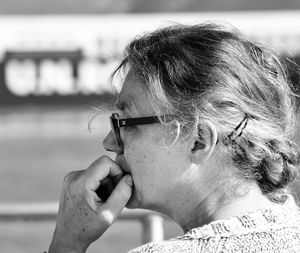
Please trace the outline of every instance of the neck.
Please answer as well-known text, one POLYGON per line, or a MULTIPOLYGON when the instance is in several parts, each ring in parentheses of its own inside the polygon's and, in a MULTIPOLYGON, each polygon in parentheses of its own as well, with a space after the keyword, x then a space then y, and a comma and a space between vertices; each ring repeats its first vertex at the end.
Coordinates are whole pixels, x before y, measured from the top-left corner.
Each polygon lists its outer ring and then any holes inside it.
POLYGON ((191 229, 205 225, 213 221, 219 220, 228 219, 234 216, 264 208, 269 208, 277 204, 272 202, 265 196, 261 192, 257 187, 252 187, 248 189, 247 193, 240 197, 233 198, 229 198, 224 196, 220 196, 218 189, 214 191, 208 195, 194 208, 190 209, 190 212, 185 213, 183 216, 177 215, 177 217, 181 217, 181 219, 175 219, 182 229, 186 232, 191 229))

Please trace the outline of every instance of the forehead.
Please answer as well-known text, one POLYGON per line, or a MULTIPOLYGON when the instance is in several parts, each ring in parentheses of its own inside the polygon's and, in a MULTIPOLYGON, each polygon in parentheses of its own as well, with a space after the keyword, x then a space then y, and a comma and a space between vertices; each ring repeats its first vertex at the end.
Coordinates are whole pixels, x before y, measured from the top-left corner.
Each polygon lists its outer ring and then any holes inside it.
POLYGON ((125 109, 135 114, 135 113, 139 113, 140 115, 149 114, 150 112, 154 113, 153 112, 151 104, 147 90, 144 81, 133 72, 135 71, 129 71, 124 80, 121 91, 120 92, 117 99, 116 106, 120 109, 125 109))

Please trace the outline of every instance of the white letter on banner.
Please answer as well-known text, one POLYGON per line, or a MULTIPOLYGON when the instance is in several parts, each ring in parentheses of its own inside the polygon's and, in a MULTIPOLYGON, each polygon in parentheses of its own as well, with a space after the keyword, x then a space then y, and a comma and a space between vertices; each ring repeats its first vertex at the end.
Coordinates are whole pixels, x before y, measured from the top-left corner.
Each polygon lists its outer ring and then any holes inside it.
POLYGON ((70 62, 66 60, 61 60, 57 62, 49 60, 46 60, 41 63, 40 70, 40 74, 39 87, 38 94, 45 95, 52 95, 53 93, 57 93, 60 95, 71 95, 75 93, 74 86, 74 79, 72 75, 72 67, 70 62))
POLYGON ((94 94, 100 94, 100 88, 101 84, 99 81, 99 77, 100 73, 99 62, 96 60, 90 59, 88 60, 84 60, 80 62, 78 66, 79 74, 77 82, 77 84, 79 92, 85 95, 94 94))
POLYGON ((37 80, 36 79, 36 68, 35 63, 31 60, 21 61, 15 60, 11 60, 9 61, 8 61, 5 67, 5 80, 8 90, 13 94, 17 96, 27 96, 34 93, 35 92, 37 80))
POLYGON ((111 92, 112 90, 110 86, 108 81, 110 75, 116 66, 116 64, 111 64, 110 62, 102 63, 96 60, 85 60, 79 63, 79 72, 78 83, 77 83, 79 91, 83 94, 87 95, 90 94, 100 94, 106 92, 111 92))

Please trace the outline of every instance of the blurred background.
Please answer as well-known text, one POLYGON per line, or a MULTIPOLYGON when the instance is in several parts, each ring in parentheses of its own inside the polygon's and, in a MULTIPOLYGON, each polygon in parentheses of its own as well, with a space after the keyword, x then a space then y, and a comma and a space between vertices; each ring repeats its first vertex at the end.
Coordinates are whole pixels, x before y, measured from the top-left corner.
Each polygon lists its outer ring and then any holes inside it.
MULTIPOLYGON (((113 90, 108 81, 109 74, 117 65, 126 44, 137 35, 176 22, 187 24, 193 24, 206 21, 220 21, 232 24, 241 30, 254 40, 268 45, 285 57, 300 64, 300 0, 294 0, 155 0, 43 0, 0 0, 0 189, 0 204, 38 204, 57 203, 64 175, 70 171, 84 169, 94 160, 105 153, 101 142, 110 129, 108 119, 114 100, 113 90), (92 123, 91 128, 88 127, 90 121, 100 109, 100 114, 92 123)), ((25 222, 18 220, 6 221, 0 220, 0 251, 13 253, 28 252, 41 252, 48 249, 55 224, 54 220, 25 222)), ((118 221, 105 235, 90 248, 87 252, 124 252, 141 244, 142 232, 140 223, 136 221, 118 221)), ((165 239, 182 233, 179 227, 170 221, 164 221, 165 239)), ((294 65, 290 64, 291 68, 289 74, 296 87, 300 85, 294 65)), ((299 135, 298 130, 294 139, 299 143, 299 135)))

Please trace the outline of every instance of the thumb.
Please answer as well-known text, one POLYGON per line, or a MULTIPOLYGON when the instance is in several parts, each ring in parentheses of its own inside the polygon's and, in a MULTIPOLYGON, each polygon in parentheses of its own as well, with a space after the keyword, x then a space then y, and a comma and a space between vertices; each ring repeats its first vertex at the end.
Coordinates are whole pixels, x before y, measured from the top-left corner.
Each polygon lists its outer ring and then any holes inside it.
POLYGON ((111 211, 115 218, 116 217, 121 213, 121 212, 128 202, 132 194, 132 189, 133 183, 131 175, 127 175, 123 177, 122 177, 111 194, 110 196, 105 203, 104 206, 111 211))

